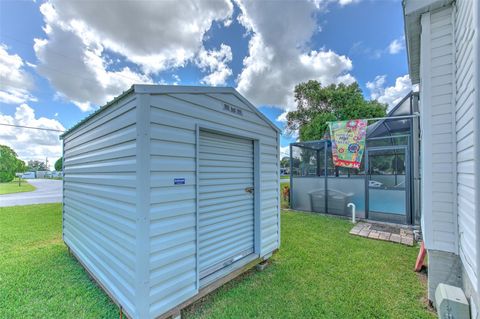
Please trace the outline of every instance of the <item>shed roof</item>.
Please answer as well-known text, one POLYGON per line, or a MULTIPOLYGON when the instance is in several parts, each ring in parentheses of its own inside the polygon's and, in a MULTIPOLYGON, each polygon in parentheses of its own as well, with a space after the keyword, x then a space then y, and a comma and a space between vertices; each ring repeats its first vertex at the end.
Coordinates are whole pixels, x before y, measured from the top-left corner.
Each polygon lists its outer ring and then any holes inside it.
POLYGON ((117 97, 105 104, 69 129, 60 136, 61 140, 67 135, 71 133, 80 127, 89 120, 110 107, 124 97, 131 93, 162 94, 203 94, 224 93, 228 93, 234 95, 276 131, 278 132, 282 131, 261 112, 235 89, 231 87, 221 87, 197 86, 161 85, 133 84, 131 88, 125 91, 117 97))
POLYGON ((420 45, 421 25, 420 21, 421 15, 429 11, 431 11, 450 4, 453 0, 403 0, 404 25, 405 29, 406 45, 410 78, 413 84, 418 84, 420 81, 420 45))

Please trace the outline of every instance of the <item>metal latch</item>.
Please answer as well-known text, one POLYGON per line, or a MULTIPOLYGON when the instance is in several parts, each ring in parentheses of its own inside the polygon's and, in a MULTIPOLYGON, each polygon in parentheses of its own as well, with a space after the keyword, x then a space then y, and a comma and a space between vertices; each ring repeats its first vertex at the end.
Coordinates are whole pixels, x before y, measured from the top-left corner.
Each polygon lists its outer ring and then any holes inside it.
POLYGON ((245 190, 245 192, 247 192, 251 194, 253 194, 254 190, 254 187, 246 187, 245 190))

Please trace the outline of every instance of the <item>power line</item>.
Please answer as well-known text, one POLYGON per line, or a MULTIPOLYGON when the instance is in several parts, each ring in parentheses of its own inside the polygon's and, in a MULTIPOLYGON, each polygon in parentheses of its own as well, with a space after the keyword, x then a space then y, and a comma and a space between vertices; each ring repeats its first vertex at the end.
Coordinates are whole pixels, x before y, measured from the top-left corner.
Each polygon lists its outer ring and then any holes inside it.
POLYGON ((21 128, 34 129, 48 131, 58 132, 62 133, 66 131, 55 129, 46 128, 36 127, 28 126, 18 125, 2 123, 0 123, 0 125, 8 126, 12 127, 21 128))

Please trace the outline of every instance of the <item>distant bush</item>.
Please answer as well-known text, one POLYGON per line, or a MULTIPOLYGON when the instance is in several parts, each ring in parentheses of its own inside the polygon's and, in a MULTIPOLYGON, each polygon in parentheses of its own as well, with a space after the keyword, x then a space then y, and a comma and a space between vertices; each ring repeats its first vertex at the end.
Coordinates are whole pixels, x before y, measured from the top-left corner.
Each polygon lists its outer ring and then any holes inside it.
POLYGON ((49 170, 48 167, 45 162, 44 162, 37 160, 30 160, 29 162, 28 160, 27 169, 29 171, 35 171, 33 172, 42 171, 47 171, 49 170))
POLYGON ((55 163, 54 167, 56 171, 62 171, 63 165, 63 157, 60 157, 55 163))
POLYGON ((15 151, 9 147, 5 145, 0 145, 0 183, 10 182, 14 179, 17 172, 25 172, 25 164, 22 160, 18 159, 15 151))

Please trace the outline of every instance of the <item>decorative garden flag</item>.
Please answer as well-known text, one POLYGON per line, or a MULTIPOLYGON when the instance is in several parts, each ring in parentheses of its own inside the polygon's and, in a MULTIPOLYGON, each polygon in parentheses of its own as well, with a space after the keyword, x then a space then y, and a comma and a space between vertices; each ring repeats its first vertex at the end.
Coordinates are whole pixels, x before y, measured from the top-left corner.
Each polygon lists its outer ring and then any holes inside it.
POLYGON ((335 166, 339 166, 353 168, 359 168, 360 166, 365 147, 365 141, 367 122, 367 120, 354 120, 333 122, 329 123, 331 140, 332 142, 332 150, 333 162, 335 166))

